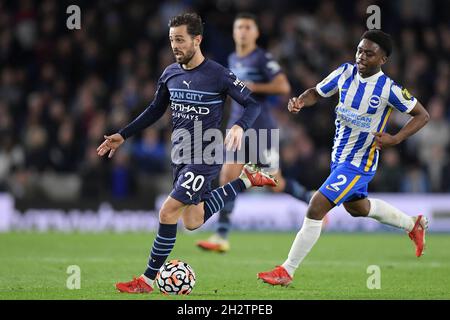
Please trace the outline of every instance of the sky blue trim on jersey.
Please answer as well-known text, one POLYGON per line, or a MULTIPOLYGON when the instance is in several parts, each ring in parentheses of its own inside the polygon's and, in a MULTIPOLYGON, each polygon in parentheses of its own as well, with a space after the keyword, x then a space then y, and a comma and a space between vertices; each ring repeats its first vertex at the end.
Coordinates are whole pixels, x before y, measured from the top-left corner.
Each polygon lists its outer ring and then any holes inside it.
MULTIPOLYGON (((380 100, 380 104, 377 107, 380 105, 381 105, 381 97, 383 89, 387 80, 387 76, 383 74, 378 79, 374 89, 371 96, 370 95, 369 99, 373 96, 378 96, 380 100)), ((369 102, 369 107, 367 113, 370 114, 375 114, 377 110, 378 109, 370 106, 370 100, 369 102)))
POLYGON ((363 96, 365 91, 366 83, 362 82, 359 82, 358 87, 353 100, 351 104, 351 107, 357 110, 359 109, 361 102, 363 96))
POLYGON ((364 145, 364 143, 365 143, 369 133, 367 132, 360 132, 357 140, 351 151, 346 158, 345 161, 350 162, 353 160, 354 156, 364 145))
POLYGON ((348 78, 346 80, 342 86, 341 88, 340 101, 342 103, 344 103, 348 90, 353 79, 356 74, 357 69, 355 67, 351 76, 348 78))
POLYGON ((180 91, 196 93, 204 94, 215 95, 221 95, 220 93, 214 92, 209 92, 201 91, 186 89, 173 88, 169 88, 170 93, 171 92, 176 91, 180 91))
POLYGON ((335 156, 335 162, 339 162, 340 158, 341 155, 344 148, 347 143, 351 133, 352 129, 349 127, 345 126, 344 131, 342 138, 339 143, 335 156))
POLYGON ((208 105, 213 104, 222 103, 222 101, 221 100, 217 100, 208 102, 204 102, 188 100, 173 99, 172 97, 171 101, 180 102, 182 102, 196 104, 208 105))
POLYGON ((391 86, 389 95, 388 102, 398 110, 401 112, 403 112, 407 111, 408 108, 403 104, 401 102, 395 94, 392 89, 392 86, 391 86))

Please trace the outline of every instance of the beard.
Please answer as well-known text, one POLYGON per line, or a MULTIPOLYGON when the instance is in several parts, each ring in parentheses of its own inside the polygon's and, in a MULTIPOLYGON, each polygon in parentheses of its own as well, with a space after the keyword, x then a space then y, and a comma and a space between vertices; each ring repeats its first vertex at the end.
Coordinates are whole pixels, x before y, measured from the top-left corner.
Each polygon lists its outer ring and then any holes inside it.
POLYGON ((195 53, 195 52, 194 48, 192 48, 188 50, 187 51, 185 54, 181 52, 177 52, 181 55, 175 55, 175 60, 176 58, 177 63, 182 64, 186 64, 190 62, 190 61, 193 57, 195 53))

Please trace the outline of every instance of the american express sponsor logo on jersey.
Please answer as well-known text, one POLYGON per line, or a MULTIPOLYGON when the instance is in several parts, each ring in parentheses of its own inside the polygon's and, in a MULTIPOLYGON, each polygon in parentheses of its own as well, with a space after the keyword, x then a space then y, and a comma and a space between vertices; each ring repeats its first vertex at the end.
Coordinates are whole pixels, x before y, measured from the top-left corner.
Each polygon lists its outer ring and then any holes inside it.
POLYGON ((361 115, 352 111, 348 109, 343 106, 338 106, 336 109, 336 113, 339 118, 344 124, 356 126, 360 128, 366 129, 370 129, 372 121, 372 118, 368 116, 361 115))

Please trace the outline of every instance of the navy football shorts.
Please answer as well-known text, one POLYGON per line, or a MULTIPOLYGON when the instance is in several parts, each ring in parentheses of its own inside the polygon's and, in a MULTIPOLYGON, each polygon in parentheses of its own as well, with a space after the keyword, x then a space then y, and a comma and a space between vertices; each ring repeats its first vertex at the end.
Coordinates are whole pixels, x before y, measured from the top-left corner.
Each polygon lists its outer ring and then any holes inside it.
POLYGON ((169 196, 187 205, 195 205, 210 198, 212 189, 212 181, 219 176, 222 165, 220 164, 209 165, 203 164, 172 164, 174 181, 173 182, 173 189, 169 196))

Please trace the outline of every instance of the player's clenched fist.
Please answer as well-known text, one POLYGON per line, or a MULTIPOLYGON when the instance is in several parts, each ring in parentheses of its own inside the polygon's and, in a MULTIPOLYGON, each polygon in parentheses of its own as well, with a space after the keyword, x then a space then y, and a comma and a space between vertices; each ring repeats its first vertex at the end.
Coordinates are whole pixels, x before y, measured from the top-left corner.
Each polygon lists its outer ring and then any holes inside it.
POLYGON ((298 98, 296 97, 290 99, 288 103, 288 110, 293 113, 297 113, 303 108, 304 104, 304 100, 301 94, 298 98))
POLYGON ((105 135, 104 134, 105 141, 97 148, 97 152, 99 156, 103 156, 104 155, 109 151, 108 159, 109 158, 111 158, 115 152, 118 147, 124 142, 124 138, 118 133, 109 136, 105 135))

